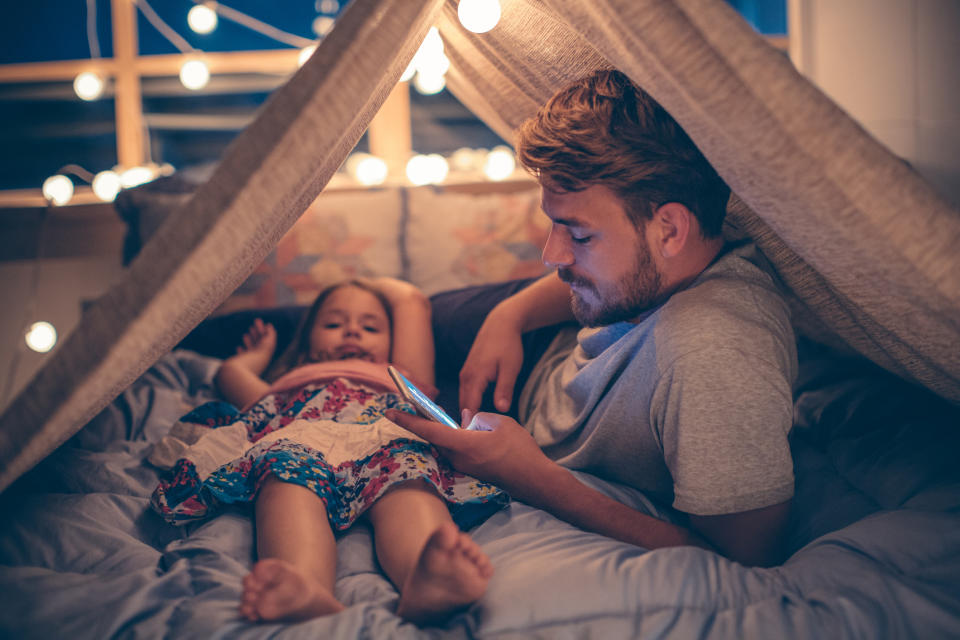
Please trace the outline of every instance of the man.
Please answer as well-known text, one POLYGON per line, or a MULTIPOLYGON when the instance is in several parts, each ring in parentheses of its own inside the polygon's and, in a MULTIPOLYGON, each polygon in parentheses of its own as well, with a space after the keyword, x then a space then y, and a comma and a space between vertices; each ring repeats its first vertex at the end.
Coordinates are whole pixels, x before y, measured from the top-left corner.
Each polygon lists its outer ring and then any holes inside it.
POLYGON ((542 259, 557 271, 495 305, 482 324, 462 371, 460 397, 468 430, 458 431, 398 412, 391 419, 435 444, 457 469, 501 486, 514 497, 584 529, 648 548, 693 544, 712 548, 746 564, 768 565, 776 562, 793 492, 793 470, 787 439, 792 419, 791 386, 796 373, 796 352, 787 307, 751 245, 726 245, 720 234, 729 190, 681 128, 657 103, 618 71, 599 71, 557 93, 518 133, 519 160, 538 177, 542 187, 542 208, 553 222, 542 259), (523 356, 522 333, 573 318, 584 326, 573 343, 561 332, 537 363, 519 398, 518 421, 496 413, 475 413, 485 388, 492 382, 497 410, 508 410, 523 356), (582 470, 635 488, 675 511, 674 524, 632 509, 583 484, 566 469, 582 470))

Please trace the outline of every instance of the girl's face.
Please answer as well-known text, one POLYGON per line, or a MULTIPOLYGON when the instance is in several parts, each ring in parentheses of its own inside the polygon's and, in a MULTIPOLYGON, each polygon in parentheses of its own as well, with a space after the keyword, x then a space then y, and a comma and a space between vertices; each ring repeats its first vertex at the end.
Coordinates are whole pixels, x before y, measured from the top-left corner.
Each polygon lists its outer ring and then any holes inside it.
POLYGON ((348 285, 337 288, 326 299, 318 312, 309 337, 309 360, 315 362, 356 358, 380 363, 389 361, 391 341, 389 320, 386 311, 378 298, 372 292, 353 286, 348 285))

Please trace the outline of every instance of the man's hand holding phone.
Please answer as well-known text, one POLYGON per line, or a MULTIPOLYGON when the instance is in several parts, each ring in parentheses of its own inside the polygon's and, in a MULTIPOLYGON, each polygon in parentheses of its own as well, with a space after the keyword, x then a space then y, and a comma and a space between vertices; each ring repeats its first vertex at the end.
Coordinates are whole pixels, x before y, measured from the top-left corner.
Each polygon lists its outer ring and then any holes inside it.
POLYGON ((449 415, 393 366, 388 366, 388 372, 405 400, 412 404, 417 409, 418 413, 428 419, 433 420, 454 429, 461 428, 449 415))

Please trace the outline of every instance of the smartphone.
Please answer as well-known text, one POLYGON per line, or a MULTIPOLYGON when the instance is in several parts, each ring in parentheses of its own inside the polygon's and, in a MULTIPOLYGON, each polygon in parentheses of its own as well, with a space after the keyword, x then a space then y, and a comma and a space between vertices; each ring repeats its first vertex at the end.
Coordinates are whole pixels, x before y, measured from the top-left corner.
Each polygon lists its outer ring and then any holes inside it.
POLYGON ((432 401, 408 379, 393 366, 388 366, 388 371, 403 398, 412 404, 423 417, 436 421, 455 429, 460 429, 459 425, 442 409, 432 401))

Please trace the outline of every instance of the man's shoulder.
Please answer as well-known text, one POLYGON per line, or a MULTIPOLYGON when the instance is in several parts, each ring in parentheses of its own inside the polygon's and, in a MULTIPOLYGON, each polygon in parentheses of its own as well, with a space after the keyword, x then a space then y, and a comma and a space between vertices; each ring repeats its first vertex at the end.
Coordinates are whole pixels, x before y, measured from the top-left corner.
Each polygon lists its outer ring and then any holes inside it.
POLYGON ((767 351, 775 346, 781 348, 793 344, 794 337, 791 325, 789 308, 773 277, 750 247, 743 247, 726 253, 713 265, 702 273, 691 286, 673 295, 662 308, 656 329, 658 343, 678 353, 699 350, 737 349, 751 352, 756 350, 767 351))

